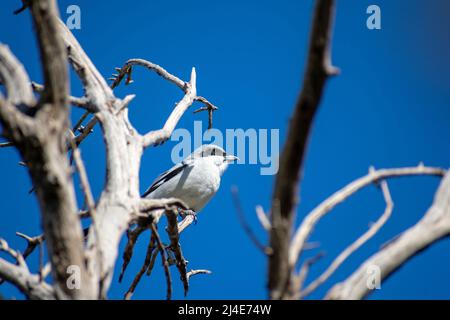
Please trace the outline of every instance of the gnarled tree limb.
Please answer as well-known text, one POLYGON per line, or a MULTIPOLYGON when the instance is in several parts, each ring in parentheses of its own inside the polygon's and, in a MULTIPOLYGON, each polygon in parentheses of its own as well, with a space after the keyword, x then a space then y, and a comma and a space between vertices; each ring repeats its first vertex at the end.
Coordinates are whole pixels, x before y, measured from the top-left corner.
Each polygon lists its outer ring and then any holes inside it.
POLYGON ((306 216, 295 233, 290 248, 289 263, 293 269, 301 254, 308 238, 318 221, 329 212, 338 204, 342 202, 350 196, 365 187, 369 185, 385 179, 396 177, 420 175, 424 175, 441 176, 445 174, 445 170, 440 168, 426 167, 422 164, 417 165, 419 166, 413 167, 399 168, 374 170, 373 168, 370 169, 368 174, 352 182, 332 195, 321 203, 306 216))
POLYGON ((3 251, 9 254, 16 262, 16 264, 9 262, 4 259, 0 258, 0 278, 4 279, 14 285, 30 299, 37 300, 54 300, 56 296, 54 288, 42 280, 39 275, 31 274, 22 255, 8 246, 8 243, 4 240, 0 238, 0 251, 3 251))
POLYGON ((128 105, 134 96, 130 95, 122 99, 117 98, 73 35, 59 18, 54 0, 35 0, 26 4, 31 10, 39 42, 42 62, 44 69, 44 86, 33 86, 41 93, 39 102, 33 112, 27 112, 35 103, 28 77, 20 64, 4 46, 0 46, 0 76, 7 89, 7 99, 0 98, 0 120, 9 144, 18 148, 30 172, 40 204, 44 225, 44 235, 52 265, 52 272, 55 280, 56 298, 104 298, 110 285, 117 256, 120 239, 129 226, 157 207, 164 210, 168 204, 177 203, 181 208, 186 205, 177 200, 146 201, 140 198, 139 185, 139 172, 141 157, 145 147, 169 138, 178 121, 188 107, 198 99, 207 104, 207 99, 197 97, 195 84, 196 76, 193 70, 190 82, 186 83, 175 76, 186 91, 185 96, 174 110, 162 130, 152 131, 143 136, 136 131, 128 119, 128 105), (79 158, 75 161, 80 172, 89 208, 95 227, 89 229, 86 246, 83 240, 67 153, 68 149, 74 149, 76 157, 76 148, 98 122, 101 126, 106 148, 106 180, 105 187, 96 204, 88 189, 87 178, 79 158), (86 109, 94 115, 84 129, 80 129, 88 113, 74 127, 80 134, 67 143, 69 129, 69 101, 86 109), (83 99, 69 98, 67 62, 70 62, 81 81, 85 92, 83 99), (81 290, 70 290, 66 284, 68 266, 80 266, 82 281, 81 290))
POLYGON ((352 275, 342 282, 337 284, 330 289, 325 298, 328 299, 362 299, 371 293, 368 284, 368 277, 371 276, 367 271, 372 266, 376 266, 381 272, 381 280, 385 279, 411 258, 434 243, 450 235, 450 172, 447 172, 440 185, 436 194, 432 205, 421 220, 412 227, 403 232, 392 242, 364 262, 352 275))
MULTIPOLYGON (((5 135, 19 150, 23 159, 27 164, 38 199, 48 246, 49 255, 53 265, 52 270, 55 282, 56 294, 58 298, 72 298, 91 297, 88 292, 90 287, 88 279, 84 276, 83 249, 81 227, 78 219, 73 185, 70 179, 70 167, 66 156, 65 135, 67 131, 69 109, 67 104, 68 88, 66 54, 59 34, 56 29, 57 18, 58 14, 55 1, 36 0, 30 3, 30 7, 37 35, 43 69, 45 87, 35 111, 31 117, 21 112, 24 103, 29 102, 28 108, 33 107, 28 77, 24 76, 24 71, 10 73, 5 76, 9 69, 3 69, 2 79, 16 79, 15 83, 20 82, 21 90, 17 92, 26 96, 21 99, 21 105, 10 105, 8 101, 4 103, 0 102, 0 119, 5 130, 5 135), (72 265, 80 266, 82 276, 82 290, 71 290, 66 286, 66 281, 69 276, 66 269, 72 265)), ((8 96, 16 96, 12 91, 8 96)), ((17 98, 10 101, 18 102, 17 98)))
POLYGON ((329 279, 329 278, 349 256, 357 250, 377 233, 387 221, 391 215, 394 205, 390 193, 387 182, 383 180, 380 184, 384 199, 386 203, 386 207, 383 213, 377 221, 371 225, 369 229, 354 242, 343 251, 335 258, 331 264, 320 276, 299 292, 299 297, 303 298, 308 295, 314 291, 322 284, 329 279))
POLYGON ((270 243, 273 253, 269 258, 269 294, 271 299, 278 299, 285 298, 289 283, 292 269, 289 263, 289 246, 299 189, 299 182, 306 151, 306 146, 314 116, 319 106, 324 86, 328 77, 337 73, 337 69, 331 65, 330 56, 330 45, 334 12, 334 0, 317 0, 315 7, 310 38, 308 55, 303 86, 292 116, 287 134, 287 138, 281 154, 279 170, 276 177, 272 200, 270 243))

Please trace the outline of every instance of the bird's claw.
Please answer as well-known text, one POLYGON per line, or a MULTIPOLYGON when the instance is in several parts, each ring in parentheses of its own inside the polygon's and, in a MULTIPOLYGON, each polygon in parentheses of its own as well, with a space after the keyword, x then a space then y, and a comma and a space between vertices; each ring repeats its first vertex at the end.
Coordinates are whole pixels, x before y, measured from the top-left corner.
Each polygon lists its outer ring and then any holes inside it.
POLYGON ((180 213, 180 214, 183 219, 187 217, 188 216, 192 216, 194 220, 194 224, 197 224, 198 220, 197 213, 195 211, 191 210, 182 210, 180 213))

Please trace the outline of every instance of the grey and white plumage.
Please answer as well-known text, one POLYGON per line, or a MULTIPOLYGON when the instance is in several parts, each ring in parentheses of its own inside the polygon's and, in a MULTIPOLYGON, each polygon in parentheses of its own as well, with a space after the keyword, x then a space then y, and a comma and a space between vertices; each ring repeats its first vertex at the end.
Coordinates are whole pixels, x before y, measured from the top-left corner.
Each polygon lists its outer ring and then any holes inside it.
POLYGON ((210 200, 218 190, 221 182, 221 177, 227 168, 228 164, 238 159, 233 155, 227 155, 223 149, 215 145, 209 144, 200 147, 182 161, 160 175, 156 179, 142 196, 149 199, 173 198, 177 198, 181 200, 194 212, 199 212, 210 200))

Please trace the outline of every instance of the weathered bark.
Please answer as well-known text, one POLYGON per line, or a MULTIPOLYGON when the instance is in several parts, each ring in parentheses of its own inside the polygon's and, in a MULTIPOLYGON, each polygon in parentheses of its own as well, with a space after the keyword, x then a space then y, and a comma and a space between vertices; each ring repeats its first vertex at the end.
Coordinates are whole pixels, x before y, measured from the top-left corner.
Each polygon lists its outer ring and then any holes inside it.
MULTIPOLYGON (((61 38, 56 30, 58 12, 54 1, 33 0, 30 7, 38 39, 45 84, 45 89, 37 105, 31 105, 26 109, 21 105, 22 110, 33 115, 32 119, 18 108, 1 106, 0 116, 5 132, 5 136, 10 139, 19 150, 24 161, 28 166, 33 185, 39 202, 49 253, 53 266, 53 274, 56 286, 56 293, 59 298, 71 298, 92 297, 84 294, 89 291, 89 282, 84 273, 84 259, 81 227, 77 215, 77 211, 69 163, 67 158, 66 137, 68 126, 69 107, 67 102, 68 92, 68 78, 66 53, 61 38), (70 275, 67 271, 70 265, 75 265, 80 268, 82 276, 82 290, 70 290, 65 283, 70 275)), ((22 82, 26 79, 22 76, 16 81, 21 81, 21 88, 30 85, 22 82)), ((14 88, 8 88, 8 95, 15 92, 14 88)), ((22 88, 19 92, 29 95, 28 91, 22 88)), ((32 98, 28 97, 21 102, 31 102, 32 98)), ((18 102, 16 98, 11 101, 18 102)))
POLYGON ((290 121, 286 141, 281 154, 279 170, 276 177, 272 201, 270 243, 273 253, 269 259, 269 294, 271 299, 281 299, 286 297, 292 271, 289 262, 289 246, 298 198, 300 177, 305 156, 308 138, 312 123, 320 102, 325 82, 329 76, 336 74, 337 70, 331 65, 330 56, 330 45, 334 12, 334 0, 318 0, 315 7, 306 68, 303 86, 290 121))
POLYGON ((394 240, 368 259, 349 277, 344 281, 333 286, 327 294, 325 299, 362 299, 371 293, 368 283, 372 274, 367 272, 371 266, 376 266, 381 272, 381 280, 385 279, 414 256, 427 248, 431 245, 444 238, 450 236, 450 174, 448 171, 439 187, 432 205, 428 210, 422 219, 413 226, 402 233, 394 240))

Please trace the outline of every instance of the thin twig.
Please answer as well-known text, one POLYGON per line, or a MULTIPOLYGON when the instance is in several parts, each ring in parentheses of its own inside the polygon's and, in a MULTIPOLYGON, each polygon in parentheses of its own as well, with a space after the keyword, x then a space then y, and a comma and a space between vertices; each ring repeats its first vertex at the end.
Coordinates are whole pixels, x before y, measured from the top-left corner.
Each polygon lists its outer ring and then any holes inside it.
MULTIPOLYGON (((87 117, 91 114, 89 111, 87 111, 83 113, 83 114, 77 122, 72 128, 72 132, 76 133, 77 132, 79 131, 82 126, 82 124, 87 117)), ((84 130, 83 128, 81 132, 84 130)))
POLYGON ((91 219, 91 225, 93 229, 94 235, 96 239, 96 245, 91 249, 95 250, 95 254, 97 255, 99 264, 99 269, 102 270, 102 264, 101 266, 102 257, 101 259, 102 253, 99 240, 100 239, 99 228, 98 223, 96 219, 96 212, 95 203, 88 179, 85 167, 81 157, 81 154, 79 149, 72 136, 69 139, 71 143, 72 151, 72 156, 74 160, 75 166, 79 175, 81 186, 91 219))
POLYGON ((255 207, 255 209, 258 219, 265 231, 270 231, 271 225, 269 219, 264 211, 263 207, 259 205, 255 207))
POLYGON ((70 139, 72 148, 72 153, 77 171, 78 171, 80 178, 81 185, 85 200, 91 217, 94 222, 95 219, 95 203, 90 186, 87 175, 85 167, 81 157, 80 151, 73 139, 70 139))
POLYGON ((25 260, 20 252, 15 250, 10 247, 9 246, 5 239, 0 238, 0 251, 6 252, 8 254, 16 261, 18 266, 28 269, 25 260))
POLYGON ((159 252, 160 251, 154 251, 151 258, 150 262, 146 271, 146 275, 149 276, 150 276, 154 266, 157 256, 159 252))
POLYGON ((232 195, 236 213, 237 213, 239 221, 242 227, 247 235, 257 248, 267 255, 270 255, 272 252, 271 248, 267 247, 260 242, 257 237, 254 233, 252 229, 247 222, 240 202, 238 190, 236 186, 233 186, 231 190, 232 195))
POLYGON ((139 208, 138 208, 140 212, 144 213, 143 215, 136 213, 136 217, 131 222, 136 222, 136 227, 133 229, 128 229, 127 234, 128 241, 124 250, 123 255, 123 262, 121 270, 119 277, 119 283, 122 281, 124 274, 131 259, 133 255, 134 247, 140 235, 141 234, 150 227, 150 223, 159 220, 154 218, 153 214, 153 210, 158 209, 164 209, 170 206, 175 206, 186 209, 187 208, 186 204, 182 201, 178 199, 174 198, 162 199, 144 199, 140 199, 139 208))
POLYGON ((148 228, 148 226, 143 226, 145 225, 138 224, 135 229, 127 231, 127 236, 128 240, 125 248, 123 254, 123 262, 120 274, 118 279, 119 283, 122 282, 123 277, 128 265, 131 260, 133 254, 134 248, 135 245, 140 234, 148 228))
POLYGON ((180 234, 188 227, 193 223, 194 223, 195 219, 194 215, 186 215, 183 219, 183 220, 178 223, 178 229, 180 234))
POLYGON ((22 6, 18 9, 17 9, 12 13, 15 15, 16 15, 24 11, 30 6, 30 1, 32 0, 22 0, 22 6))
POLYGON ((32 253, 37 246, 41 245, 45 238, 44 234, 39 235, 34 237, 31 237, 22 233, 16 231, 16 235, 26 240, 27 242, 27 247, 23 253, 24 254, 22 254, 25 259, 32 253))
POLYGON ((167 286, 167 300, 171 300, 172 288, 172 281, 169 266, 166 255, 165 250, 164 244, 162 242, 158 232, 155 224, 151 223, 150 227, 155 236, 156 241, 158 246, 161 258, 165 273, 167 286))
MULTIPOLYGON (((87 98, 83 97, 79 98, 80 97, 69 96, 68 99, 70 104, 74 105, 74 106, 82 108, 88 110, 90 110, 89 102, 87 98)), ((32 80, 31 85, 31 86, 34 92, 41 94, 45 91, 45 87, 44 86, 33 81, 32 80)), ((85 112, 90 113, 90 111, 85 112)), ((73 130, 74 132, 77 130, 73 130)))
POLYGON ((151 233, 149 244, 147 248, 146 256, 143 264, 137 275, 135 277, 130 287, 127 291, 124 296, 124 300, 130 300, 137 286, 145 272, 148 268, 151 262, 151 259, 153 255, 153 253, 155 249, 155 237, 153 233, 151 233))
POLYGON ((1 143, 0 144, 0 148, 9 147, 14 146, 14 143, 10 142, 3 142, 1 143))
POLYGON ((146 133, 142 138, 142 143, 144 147, 147 147, 164 143, 168 139, 169 139, 173 131, 184 113, 193 103, 197 95, 196 80, 196 73, 195 68, 192 68, 191 75, 189 83, 185 84, 186 88, 184 97, 178 102, 163 126, 163 128, 146 133))
POLYGON ((174 84, 184 91, 186 90, 186 83, 174 75, 170 73, 162 67, 149 61, 142 59, 129 59, 122 68, 116 68, 116 71, 118 71, 118 74, 109 79, 113 80, 110 88, 114 88, 118 86, 126 74, 128 75, 127 84, 131 83, 131 75, 130 77, 132 67, 136 65, 142 66, 157 73, 159 75, 170 82, 174 84))
POLYGON ((208 111, 208 129, 212 128, 212 113, 219 108, 214 105, 205 98, 201 96, 197 96, 195 68, 192 68, 191 77, 189 82, 184 81, 169 72, 160 66, 149 61, 141 59, 129 59, 122 68, 114 68, 118 73, 114 75, 109 79, 112 80, 111 88, 116 88, 125 77, 127 77, 126 84, 132 83, 131 76, 132 68, 137 65, 142 66, 150 70, 155 72, 163 78, 179 87, 185 94, 184 98, 180 101, 172 112, 162 129, 150 132, 145 135, 143 141, 145 147, 152 145, 157 145, 163 143, 170 136, 181 116, 192 104, 195 100, 202 103, 206 106, 193 112, 208 111))
MULTIPOLYGON (((39 236, 34 237, 30 237, 22 233, 16 231, 16 235, 26 240, 27 242, 27 246, 23 253, 21 253, 21 257, 22 256, 24 260, 34 251, 37 246, 41 246, 41 245, 44 240, 44 236, 43 234, 39 236)), ((0 279, 0 284, 4 283, 4 279, 0 279)))
POLYGON ((213 273, 209 270, 203 269, 198 269, 196 270, 191 270, 186 274, 187 280, 188 281, 190 280, 190 276, 191 277, 198 274, 211 274, 213 273))
POLYGON ((183 255, 179 241, 179 234, 177 220, 177 212, 175 208, 169 208, 166 210, 167 222, 168 220, 167 230, 171 243, 170 249, 174 252, 176 261, 176 265, 180 275, 180 277, 183 283, 184 291, 184 295, 186 296, 188 292, 189 288, 189 284, 187 276, 187 272, 186 267, 187 263, 183 255))
MULTIPOLYGON (((30 299, 43 299, 48 300, 56 298, 53 286, 40 280, 38 275, 31 274, 22 255, 17 251, 12 249, 4 239, 0 239, 0 250, 5 252, 15 260, 15 264, 9 262, 4 259, 0 258, 0 277, 13 284, 30 299)), ((43 271, 47 272, 48 268, 43 271)))
POLYGON ((201 96, 197 96, 194 100, 203 103, 205 106, 198 109, 193 112, 194 113, 198 113, 204 111, 208 111, 208 129, 211 129, 213 125, 213 112, 219 109, 218 108, 218 107, 209 102, 207 99, 201 96))
POLYGON ((365 243, 375 235, 382 227, 390 217, 394 206, 389 190, 387 182, 384 179, 380 184, 382 192, 386 205, 385 209, 383 213, 377 221, 362 235, 353 243, 349 246, 340 254, 336 258, 326 270, 317 279, 312 282, 303 290, 299 293, 299 298, 303 298, 308 295, 314 291, 322 284, 329 279, 329 278, 349 256, 361 247, 365 243))
POLYGON ((42 244, 40 244, 39 247, 39 281, 42 282, 44 278, 43 274, 44 262, 44 249, 42 244))
POLYGON ((299 291, 298 290, 298 288, 302 288, 310 269, 312 265, 319 261, 321 258, 325 256, 325 251, 324 253, 323 251, 310 258, 306 259, 306 260, 300 269, 298 275, 294 275, 294 280, 295 290, 299 291))

